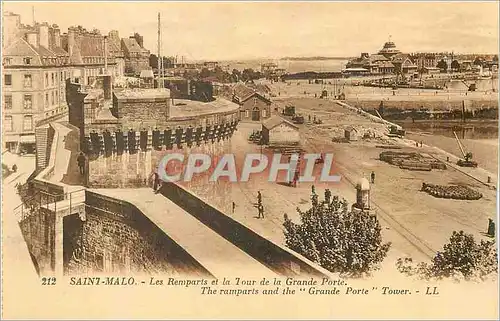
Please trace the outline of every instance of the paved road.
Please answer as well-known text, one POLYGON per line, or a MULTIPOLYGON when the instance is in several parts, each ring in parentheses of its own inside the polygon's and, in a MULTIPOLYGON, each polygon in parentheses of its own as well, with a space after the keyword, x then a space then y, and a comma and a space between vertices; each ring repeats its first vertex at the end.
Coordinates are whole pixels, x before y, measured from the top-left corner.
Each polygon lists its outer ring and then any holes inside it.
POLYGON ((97 189, 91 190, 107 196, 128 201, 134 205, 140 210, 154 223, 183 248, 195 259, 217 278, 225 277, 238 277, 242 275, 276 277, 275 273, 223 238, 167 198, 159 194, 154 194, 150 188, 141 188, 139 189, 97 189))

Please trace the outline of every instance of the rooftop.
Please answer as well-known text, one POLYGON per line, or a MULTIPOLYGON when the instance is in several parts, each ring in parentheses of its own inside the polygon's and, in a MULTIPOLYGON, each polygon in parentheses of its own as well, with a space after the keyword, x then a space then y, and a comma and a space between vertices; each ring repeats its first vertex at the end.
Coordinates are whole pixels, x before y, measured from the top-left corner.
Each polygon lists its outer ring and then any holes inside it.
POLYGON ((298 126, 285 119, 275 115, 263 122, 262 126, 270 130, 271 129, 272 129, 283 123, 285 123, 289 125, 294 128, 298 129, 298 126))
POLYGON ((170 108, 170 120, 179 120, 188 119, 192 117, 206 115, 204 116, 218 113, 235 112, 239 109, 239 106, 236 104, 224 99, 217 99, 211 102, 205 102, 189 100, 179 99, 175 99, 173 104, 170 108))
POLYGON ((135 89, 129 90, 131 89, 120 91, 115 91, 114 94, 117 99, 148 99, 161 98, 166 99, 170 98, 170 90, 163 88, 157 88, 155 89, 135 89))

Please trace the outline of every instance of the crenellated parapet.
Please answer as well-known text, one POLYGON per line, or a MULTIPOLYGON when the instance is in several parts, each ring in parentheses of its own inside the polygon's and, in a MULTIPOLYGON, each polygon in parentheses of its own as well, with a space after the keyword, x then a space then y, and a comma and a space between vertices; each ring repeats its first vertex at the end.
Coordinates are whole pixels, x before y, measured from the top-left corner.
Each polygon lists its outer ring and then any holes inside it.
POLYGON ((107 157, 115 154, 120 155, 125 153, 134 154, 140 151, 146 152, 152 150, 160 151, 163 150, 182 149, 184 146, 190 148, 194 146, 218 142, 229 139, 233 135, 239 121, 235 121, 212 125, 193 127, 192 126, 172 128, 148 130, 136 131, 132 129, 126 132, 119 130, 112 132, 106 129, 100 133, 94 131, 85 137, 83 150, 92 158, 103 156, 107 157))

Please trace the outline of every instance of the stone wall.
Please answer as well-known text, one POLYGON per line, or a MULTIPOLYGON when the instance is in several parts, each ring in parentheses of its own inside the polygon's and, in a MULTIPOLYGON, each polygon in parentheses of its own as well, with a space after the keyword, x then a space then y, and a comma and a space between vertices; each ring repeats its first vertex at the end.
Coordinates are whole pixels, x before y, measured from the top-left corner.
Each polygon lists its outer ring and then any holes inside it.
POLYGON ((169 116, 169 110, 170 98, 147 98, 142 97, 137 99, 131 98, 121 99, 115 100, 118 113, 118 118, 123 127, 127 129, 129 128, 138 129, 160 126, 165 126, 169 116))
POLYGON ((313 265, 290 250, 281 247, 260 235, 223 213, 222 209, 212 206, 206 201, 197 196, 175 183, 166 183, 162 186, 161 193, 189 213, 220 235, 239 248, 278 274, 292 276, 308 276, 325 277, 326 275, 322 269, 313 265))
POLYGON ((78 217, 69 216, 64 219, 64 260, 65 274, 108 273, 119 273, 176 274, 200 276, 210 276, 209 272, 204 268, 184 250, 153 223, 141 212, 131 204, 90 192, 86 193, 86 222, 81 222, 78 217))
POLYGON ((53 273, 55 266, 55 216, 54 212, 40 207, 37 211, 26 217, 19 224, 28 248, 36 268, 39 271, 40 275, 49 275, 53 273))

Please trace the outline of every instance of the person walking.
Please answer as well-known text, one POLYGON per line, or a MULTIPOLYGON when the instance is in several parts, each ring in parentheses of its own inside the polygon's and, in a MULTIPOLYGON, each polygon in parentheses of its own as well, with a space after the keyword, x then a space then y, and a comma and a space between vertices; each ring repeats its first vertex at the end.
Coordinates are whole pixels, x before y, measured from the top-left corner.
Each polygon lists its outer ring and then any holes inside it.
POLYGON ((373 170, 371 173, 371 183, 374 184, 375 180, 375 174, 373 170))
POLYGON ((85 173, 85 166, 86 160, 85 156, 83 152, 80 152, 77 158, 77 162, 78 164, 80 175, 84 175, 85 173))
POLYGON ((236 204, 233 200, 232 205, 232 212, 234 215, 236 204))
POLYGON ((159 176, 156 170, 152 175, 153 182, 153 190, 155 194, 157 194, 159 190, 160 181, 159 176))

